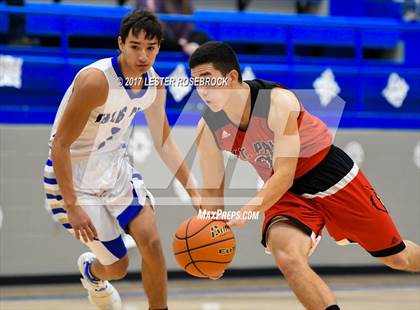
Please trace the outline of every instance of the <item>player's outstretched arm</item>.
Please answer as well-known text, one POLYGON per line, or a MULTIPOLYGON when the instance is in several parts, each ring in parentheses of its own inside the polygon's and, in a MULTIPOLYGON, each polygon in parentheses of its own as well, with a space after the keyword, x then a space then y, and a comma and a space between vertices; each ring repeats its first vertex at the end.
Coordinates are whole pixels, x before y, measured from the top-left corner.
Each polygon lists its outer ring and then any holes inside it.
POLYGON ((202 198, 202 208, 208 210, 214 211, 220 209, 224 209, 224 161, 221 150, 219 149, 211 132, 204 120, 200 119, 197 129, 196 140, 198 147, 200 159, 200 167, 203 181, 202 198))
POLYGON ((169 169, 175 176, 187 191, 192 200, 193 206, 197 211, 200 207, 200 196, 193 177, 182 153, 172 137, 170 128, 165 111, 166 93, 164 86, 158 85, 156 100, 144 111, 149 129, 154 143, 154 146, 161 158, 169 169))
MULTIPOLYGON (((298 128, 298 119, 300 111, 300 106, 298 100, 292 92, 284 89, 273 89, 271 96, 271 104, 268 119, 268 123, 269 127, 274 133, 273 167, 274 173, 268 180, 263 187, 241 210, 242 213, 251 211, 264 212, 274 204, 289 190, 293 183, 295 172, 300 150, 300 142, 298 128)), ((242 218, 228 222, 229 225, 240 226, 247 222, 242 218)))
POLYGON ((51 149, 51 155, 53 163, 54 171, 64 202, 64 206, 67 212, 69 222, 74 230, 76 238, 80 240, 82 237, 85 242, 93 239, 96 235, 96 231, 88 216, 78 204, 72 181, 72 169, 70 155, 70 147, 73 143, 80 135, 84 128, 93 109, 104 104, 106 100, 108 92, 108 84, 106 78, 102 72, 96 69, 87 69, 79 74, 74 84, 73 91, 59 124, 57 129, 51 149))

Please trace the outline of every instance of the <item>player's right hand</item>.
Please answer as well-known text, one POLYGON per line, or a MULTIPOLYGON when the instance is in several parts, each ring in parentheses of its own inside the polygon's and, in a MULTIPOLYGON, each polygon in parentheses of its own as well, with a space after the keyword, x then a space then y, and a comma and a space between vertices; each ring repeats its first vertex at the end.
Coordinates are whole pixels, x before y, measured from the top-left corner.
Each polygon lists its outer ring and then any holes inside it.
POLYGON ((201 197, 200 195, 196 195, 196 196, 191 197, 191 202, 194 209, 197 213, 198 213, 201 208, 201 197))
POLYGON ((78 205, 74 205, 74 206, 66 208, 68 220, 72 227, 74 231, 76 239, 77 239, 86 243, 94 240, 94 238, 98 236, 95 228, 89 217, 85 211, 78 205))
POLYGON ((213 280, 217 280, 221 278, 223 276, 224 272, 223 271, 220 275, 213 277, 209 277, 209 279, 213 280))

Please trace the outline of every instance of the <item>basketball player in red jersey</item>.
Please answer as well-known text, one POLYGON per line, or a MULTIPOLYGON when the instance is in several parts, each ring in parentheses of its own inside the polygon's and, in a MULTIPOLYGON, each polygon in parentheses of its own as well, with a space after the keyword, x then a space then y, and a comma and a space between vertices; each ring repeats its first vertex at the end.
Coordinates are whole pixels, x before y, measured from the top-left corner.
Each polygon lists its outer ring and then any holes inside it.
MULTIPOLYGON (((198 78, 209 77, 226 78, 227 84, 221 87, 197 87, 199 94, 208 106, 199 122, 197 139, 199 146, 200 160, 204 189, 202 194, 203 202, 207 198, 217 202, 204 208, 211 210, 223 208, 224 166, 222 151, 228 151, 252 165, 266 184, 240 211, 266 212, 262 232, 262 243, 273 255, 278 266, 301 303, 308 309, 325 310, 339 309, 335 297, 327 285, 309 266, 308 259, 319 240, 323 227, 326 226, 330 234, 340 244, 356 242, 372 255, 391 268, 418 272, 420 268, 420 247, 411 241, 403 241, 386 209, 369 182, 349 156, 339 148, 333 145, 332 137, 326 125, 306 110, 293 93, 276 83, 260 80, 242 81, 239 65, 235 54, 229 45, 219 42, 208 42, 197 49, 189 60, 192 76, 198 78)), ((246 221, 240 218, 227 223, 233 226, 242 226, 246 221)))

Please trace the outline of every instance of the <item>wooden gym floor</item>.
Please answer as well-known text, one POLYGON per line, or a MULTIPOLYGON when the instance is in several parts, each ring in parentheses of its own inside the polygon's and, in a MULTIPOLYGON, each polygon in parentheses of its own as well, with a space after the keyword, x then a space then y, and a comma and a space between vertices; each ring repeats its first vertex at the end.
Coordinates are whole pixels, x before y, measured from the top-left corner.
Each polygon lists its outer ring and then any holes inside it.
MULTIPOLYGON (((283 278, 257 278, 223 279, 215 281, 199 279, 171 280, 169 284, 169 310, 270 310, 275 309, 288 310, 303 309, 292 294, 283 278)), ((403 275, 392 275, 325 276, 323 277, 333 289, 342 309, 355 310, 420 310, 420 275, 411 274, 403 275)), ((51 283, 47 285, 0 287, 0 310, 30 310, 34 309, 45 310, 76 310, 81 309, 85 310, 94 309, 88 302, 85 291, 81 285, 75 284, 67 285, 51 283)), ((122 297, 125 310, 147 309, 146 299, 139 281, 114 282, 122 297)))

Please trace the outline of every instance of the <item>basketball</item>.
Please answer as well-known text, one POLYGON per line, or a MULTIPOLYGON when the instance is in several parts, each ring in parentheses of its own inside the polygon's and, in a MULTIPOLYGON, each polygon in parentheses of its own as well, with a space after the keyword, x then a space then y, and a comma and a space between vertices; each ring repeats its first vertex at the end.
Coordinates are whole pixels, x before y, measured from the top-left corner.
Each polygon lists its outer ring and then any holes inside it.
POLYGON ((203 278, 216 277, 223 273, 233 259, 235 252, 236 243, 234 235, 232 231, 225 221, 210 219, 200 219, 196 216, 188 218, 178 228, 173 239, 173 251, 177 262, 181 268, 191 275, 203 278))

